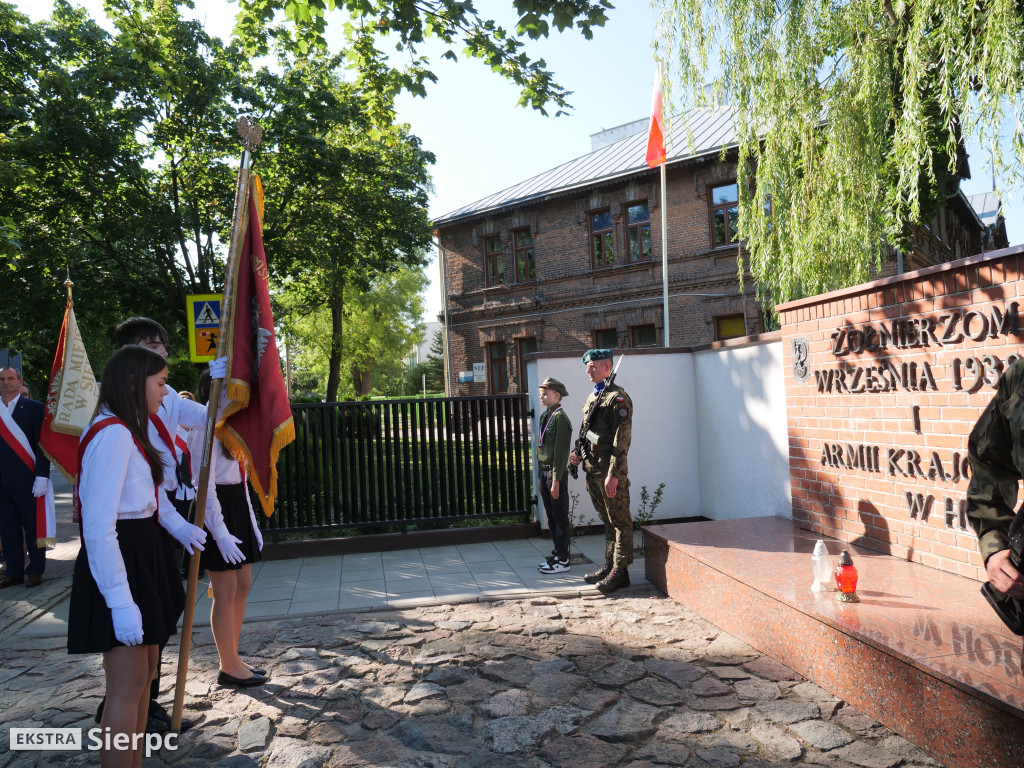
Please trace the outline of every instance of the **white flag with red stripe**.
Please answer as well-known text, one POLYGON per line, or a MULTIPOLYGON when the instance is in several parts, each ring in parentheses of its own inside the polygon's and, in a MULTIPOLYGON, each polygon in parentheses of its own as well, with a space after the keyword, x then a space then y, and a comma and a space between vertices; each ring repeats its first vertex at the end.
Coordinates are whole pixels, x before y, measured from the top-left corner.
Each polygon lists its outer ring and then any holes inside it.
POLYGON ((660 63, 655 74, 655 78, 649 127, 646 161, 650 168, 654 168, 665 163, 666 157, 664 121, 662 115, 662 69, 660 63))

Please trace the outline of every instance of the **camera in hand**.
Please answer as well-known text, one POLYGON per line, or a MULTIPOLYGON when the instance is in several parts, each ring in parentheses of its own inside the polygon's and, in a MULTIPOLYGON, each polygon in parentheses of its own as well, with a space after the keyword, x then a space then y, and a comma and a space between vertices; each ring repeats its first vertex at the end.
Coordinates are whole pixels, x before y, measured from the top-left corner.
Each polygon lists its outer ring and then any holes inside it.
MULTIPOLYGON (((987 581, 981 588, 982 593, 993 609, 1010 630, 1019 636, 1024 636, 1024 601, 1009 596, 994 587, 987 581)), ((1017 514, 1009 530, 1009 562, 1019 571, 1024 572, 1024 507, 1017 514)))

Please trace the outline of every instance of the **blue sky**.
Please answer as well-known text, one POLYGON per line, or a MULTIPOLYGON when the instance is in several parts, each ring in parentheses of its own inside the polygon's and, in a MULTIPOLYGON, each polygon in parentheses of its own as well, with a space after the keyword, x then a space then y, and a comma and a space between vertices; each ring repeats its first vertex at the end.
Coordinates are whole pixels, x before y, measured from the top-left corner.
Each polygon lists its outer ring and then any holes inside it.
MULTIPOLYGON (((518 91, 478 61, 462 59, 455 63, 438 58, 444 48, 427 46, 423 50, 430 58, 439 83, 428 87, 427 99, 401 95, 397 104, 399 116, 436 156, 430 214, 437 217, 591 151, 589 134, 649 116, 654 65, 652 46, 656 15, 644 0, 621 0, 609 14, 609 21, 587 42, 579 33, 564 33, 530 44, 530 54, 544 59, 561 85, 574 93, 568 98, 574 109, 570 115, 554 118, 516 106, 518 91)), ((208 31, 222 38, 229 37, 237 7, 224 0, 197 0, 193 16, 203 21, 208 31)), ((1019 189, 1008 203, 1007 223, 1011 245, 1024 239, 1024 210, 1019 189)), ((992 187, 981 154, 969 148, 974 179, 963 183, 965 194, 983 193, 992 187)), ((511 0, 480 0, 477 4, 483 14, 491 14, 508 29, 514 26, 511 0)), ((427 293, 426 320, 434 320, 441 307, 437 260, 427 268, 432 281, 427 293)), ((20 9, 35 20, 49 14, 52 4, 44 0, 16 0, 20 9)), ((71 0, 89 9, 95 19, 103 19, 102 0, 71 0)))

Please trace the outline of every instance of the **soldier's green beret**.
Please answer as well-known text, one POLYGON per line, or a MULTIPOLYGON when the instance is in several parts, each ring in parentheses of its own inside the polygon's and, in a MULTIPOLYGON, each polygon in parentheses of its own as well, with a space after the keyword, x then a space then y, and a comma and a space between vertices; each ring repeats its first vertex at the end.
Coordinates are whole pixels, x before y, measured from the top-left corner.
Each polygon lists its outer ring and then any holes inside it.
POLYGON ((613 352, 608 349, 589 349, 583 356, 583 363, 586 364, 592 361, 608 359, 613 359, 613 352))
POLYGON ((548 376, 539 386, 541 388, 552 389, 558 392, 563 397, 567 397, 568 393, 564 384, 558 380, 548 376))

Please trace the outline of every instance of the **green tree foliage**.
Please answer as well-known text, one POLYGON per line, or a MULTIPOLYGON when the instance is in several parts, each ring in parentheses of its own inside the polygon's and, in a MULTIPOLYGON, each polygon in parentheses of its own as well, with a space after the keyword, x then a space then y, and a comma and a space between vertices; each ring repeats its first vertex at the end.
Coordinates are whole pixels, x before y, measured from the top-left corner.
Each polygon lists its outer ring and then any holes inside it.
POLYGON ((905 245, 911 226, 927 224, 966 171, 965 139, 979 140, 997 172, 1009 186, 1022 180, 1024 141, 1021 107, 1024 79, 1024 3, 941 0, 823 2, 751 0, 724 3, 701 0, 659 0, 662 11, 658 46, 675 108, 731 104, 740 138, 739 167, 750 183, 740 185, 740 233, 750 254, 750 268, 765 306, 863 281, 887 256, 889 245, 905 245))
POLYGON ((428 391, 437 392, 445 392, 444 357, 444 341, 443 330, 437 330, 433 336, 429 355, 423 364, 426 377, 426 386, 428 391))
MULTIPOLYGON (((422 268, 432 238, 427 211, 429 180, 427 166, 434 159, 404 127, 378 123, 363 109, 362 90, 341 81, 336 73, 338 62, 325 54, 322 61, 284 59, 285 72, 268 91, 271 104, 284 105, 268 113, 264 135, 276 136, 276 144, 261 150, 257 159, 268 191, 281 197, 281 205, 266 211, 265 242, 273 271, 292 279, 290 290, 300 292, 307 307, 326 306, 331 316, 332 342, 328 349, 327 401, 337 400, 343 375, 362 375, 353 356, 358 345, 344 338, 362 301, 393 274, 410 279, 400 268, 422 268), (355 301, 350 312, 345 302, 355 301)), ((368 388, 355 385, 357 395, 368 388)), ((265 70, 260 77, 272 78, 265 70)))
POLYGON ((545 112, 545 104, 554 103, 561 110, 568 106, 569 93, 558 85, 543 59, 533 60, 524 52, 525 40, 546 37, 553 26, 558 32, 575 27, 587 40, 592 38, 594 26, 603 26, 613 5, 607 0, 511 0, 519 19, 513 34, 494 21, 479 14, 472 0, 253 0, 240 0, 238 30, 254 53, 267 52, 271 39, 285 40, 290 47, 303 52, 322 43, 327 11, 346 21, 345 31, 350 43, 348 57, 366 91, 378 94, 381 100, 373 105, 389 112, 393 98, 401 90, 425 96, 426 83, 436 81, 428 60, 419 54, 419 47, 431 37, 448 47, 442 57, 456 61, 459 54, 484 61, 495 72, 516 84, 521 90, 520 104, 545 112), (292 34, 267 26, 281 10, 294 27, 292 34), (389 66, 385 46, 393 48, 407 64, 400 67, 389 66))
MULTIPOLYGON (((352 286, 346 290, 343 305, 343 328, 340 365, 345 374, 340 380, 336 399, 346 400, 371 394, 384 395, 400 394, 405 359, 415 347, 424 329, 418 318, 423 312, 423 294, 428 281, 421 269, 404 267, 374 277, 365 291, 352 286)), ((331 353, 335 340, 331 309, 321 304, 308 305, 306 291, 298 287, 295 281, 289 281, 276 300, 276 319, 289 345, 292 370, 293 396, 320 400, 327 394, 330 377, 331 353)))
MULTIPOLYGON (((80 10, 58 1, 51 19, 35 24, 0 2, 0 231, 0 267, 5 295, 31 298, 0 304, 1 344, 21 350, 30 379, 41 382, 48 375, 64 305, 63 281, 70 270, 75 286, 77 313, 94 366, 100 370, 112 347, 112 327, 134 313, 153 317, 167 326, 174 348, 185 354, 185 295, 220 290, 240 148, 235 129, 239 113, 254 113, 264 126, 264 142, 254 155, 254 169, 264 177, 266 193, 265 239, 275 279, 295 275, 305 285, 308 306, 330 302, 341 313, 345 289, 366 290, 372 281, 403 266, 420 265, 430 233, 426 210, 429 156, 406 129, 370 119, 366 92, 341 82, 335 73, 340 61, 317 49, 282 56, 279 67, 253 70, 239 46, 208 36, 197 22, 183 21, 177 9, 189 0, 108 0, 106 8, 117 30, 111 35, 80 10)), ((172 365, 172 383, 190 388, 196 376, 193 365, 172 365)), ((336 386, 342 360, 328 349, 336 386)))
MULTIPOLYGON (((216 237, 228 227, 235 175, 231 167, 233 111, 228 99, 240 57, 206 35, 198 25, 181 21, 175 4, 116 0, 107 6, 118 31, 110 35, 82 11, 58 1, 51 18, 35 25, 6 4, 0 4, 0 77, 3 107, 0 111, 0 220, 11 223, 3 233, 7 246, 2 269, 15 294, 31 300, 6 302, 0 312, 8 343, 24 352, 26 369, 36 380, 48 375, 64 305, 63 282, 69 271, 75 283, 77 314, 94 366, 100 369, 112 347, 112 326, 133 313, 153 316, 169 329, 175 349, 185 350, 184 311, 186 293, 208 290, 220 279, 216 237)), ((189 386, 195 374, 186 367, 177 379, 171 381, 189 386)))

